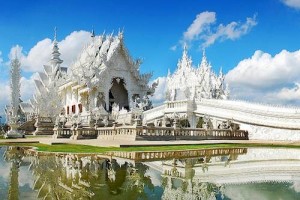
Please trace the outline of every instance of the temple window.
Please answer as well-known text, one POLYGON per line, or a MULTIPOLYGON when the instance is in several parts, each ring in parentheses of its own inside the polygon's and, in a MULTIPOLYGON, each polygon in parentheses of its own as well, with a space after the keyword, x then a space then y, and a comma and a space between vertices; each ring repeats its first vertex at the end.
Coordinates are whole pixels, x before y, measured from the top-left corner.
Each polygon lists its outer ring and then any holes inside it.
POLYGON ((76 108, 75 105, 72 105, 72 113, 75 113, 76 112, 76 108))
POLYGON ((69 106, 67 106, 67 114, 69 114, 69 106))
POLYGON ((80 113, 82 113, 82 104, 78 104, 79 112, 80 113))

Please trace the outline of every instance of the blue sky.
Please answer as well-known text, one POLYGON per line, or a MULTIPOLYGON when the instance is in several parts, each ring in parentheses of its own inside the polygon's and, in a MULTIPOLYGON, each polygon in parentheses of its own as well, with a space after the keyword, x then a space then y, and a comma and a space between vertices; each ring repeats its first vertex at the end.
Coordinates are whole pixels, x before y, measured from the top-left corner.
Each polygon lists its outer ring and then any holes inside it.
MULTIPOLYGON (((6 1, 0 0, 0 62, 2 91, 7 90, 9 55, 12 48, 18 46, 23 56, 29 56, 30 50, 40 42, 49 43, 53 38, 53 28, 58 27, 58 41, 63 41, 75 31, 91 31, 94 26, 96 34, 107 33, 123 29, 127 47, 134 58, 141 58, 145 61, 141 67, 142 72, 153 71, 153 79, 166 76, 169 67, 172 73, 176 68, 176 64, 182 53, 182 42, 188 42, 189 52, 196 66, 200 61, 202 56, 202 49, 208 39, 215 37, 214 42, 206 46, 206 54, 215 71, 219 71, 220 66, 228 76, 228 81, 232 86, 231 90, 233 98, 240 98, 254 101, 264 99, 266 103, 299 104, 300 92, 298 85, 300 78, 294 75, 300 71, 298 56, 300 45, 299 39, 300 31, 300 0, 245 0, 241 1, 233 0, 196 0, 176 1, 172 0, 130 1, 112 0, 108 1, 92 0, 81 1, 77 0, 45 1, 28 0, 24 1, 6 1), (194 35, 188 34, 190 26, 194 31, 194 35), (201 25, 192 27, 193 22, 201 25), (265 67, 271 69, 265 71, 265 67), (242 80, 244 76, 248 80, 242 80)), ((29 83, 35 68, 23 67, 24 84, 29 83)), ((8 101, 7 93, 3 93, 0 98, 0 106, 8 101)), ((33 63, 33 57, 23 63, 33 63)), ((23 91, 24 96, 28 97, 30 93, 23 91)), ((27 86, 27 90, 34 87, 27 86)), ((68 44, 72 45, 70 39, 68 44)))

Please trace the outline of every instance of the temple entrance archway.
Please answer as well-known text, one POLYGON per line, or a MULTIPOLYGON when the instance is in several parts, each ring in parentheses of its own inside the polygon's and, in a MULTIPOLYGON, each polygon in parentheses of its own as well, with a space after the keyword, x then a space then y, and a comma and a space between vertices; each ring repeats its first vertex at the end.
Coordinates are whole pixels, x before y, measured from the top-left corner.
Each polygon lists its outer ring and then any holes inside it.
POLYGON ((128 92, 124 85, 125 85, 124 79, 116 77, 118 78, 112 78, 112 86, 109 91, 109 111, 112 111, 112 105, 115 103, 119 105, 120 109, 123 107, 128 110, 129 108, 128 96, 128 92))

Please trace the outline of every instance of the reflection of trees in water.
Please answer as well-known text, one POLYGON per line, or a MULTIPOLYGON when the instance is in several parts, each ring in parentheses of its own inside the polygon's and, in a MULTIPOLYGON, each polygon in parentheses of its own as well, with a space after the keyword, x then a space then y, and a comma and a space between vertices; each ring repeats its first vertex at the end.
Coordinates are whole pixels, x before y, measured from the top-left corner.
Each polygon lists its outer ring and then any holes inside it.
POLYGON ((146 171, 150 168, 149 167, 141 163, 137 163, 136 162, 135 167, 132 167, 128 168, 128 170, 125 187, 127 189, 125 190, 131 191, 131 195, 129 196, 133 196, 136 199, 147 199, 147 196, 145 192, 145 188, 146 188, 153 192, 154 190, 154 186, 149 176, 145 176, 146 171))
POLYGON ((151 177, 144 177, 148 167, 140 163, 134 165, 127 162, 120 164, 115 159, 109 160, 102 159, 96 156, 64 155, 58 155, 54 156, 32 156, 30 168, 29 168, 32 172, 35 180, 34 184, 34 188, 38 193, 38 198, 47 199, 112 199, 146 199, 147 197, 144 188, 146 187, 150 190, 154 188, 150 178, 151 177))
POLYGON ((144 176, 149 167, 141 163, 137 163, 133 164, 126 162, 123 164, 118 164, 114 158, 111 162, 107 161, 107 170, 108 174, 107 179, 107 183, 109 190, 110 194, 115 195, 113 196, 120 195, 125 199, 147 199, 147 196, 145 192, 145 187, 151 191, 153 191, 154 187, 149 176, 144 176), (110 177, 110 176, 113 170, 116 174, 110 177), (111 177, 115 176, 115 178, 111 177))
POLYGON ((34 189, 38 190, 38 197, 45 199, 88 199, 94 195, 89 189, 89 183, 83 179, 89 178, 86 172, 87 171, 84 167, 80 168, 80 163, 76 157, 72 158, 72 156, 42 156, 36 157, 32 164, 31 169, 35 178, 34 189))
POLYGON ((7 148, 4 155, 6 161, 11 162, 10 173, 10 180, 8 192, 8 199, 11 200, 15 200, 19 199, 19 181, 18 181, 20 162, 21 164, 23 153, 23 149, 22 149, 18 147, 7 147, 7 148))

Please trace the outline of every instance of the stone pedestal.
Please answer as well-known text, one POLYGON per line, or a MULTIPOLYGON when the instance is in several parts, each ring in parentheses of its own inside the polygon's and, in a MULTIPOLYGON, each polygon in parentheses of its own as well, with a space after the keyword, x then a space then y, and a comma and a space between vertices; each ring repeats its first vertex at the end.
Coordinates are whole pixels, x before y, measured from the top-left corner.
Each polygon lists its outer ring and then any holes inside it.
POLYGON ((10 124, 10 130, 3 136, 8 139, 11 138, 25 138, 25 134, 21 132, 21 131, 17 129, 19 127, 18 124, 10 124))
POLYGON ((49 117, 38 117, 36 120, 35 126, 36 128, 36 132, 35 130, 34 135, 53 135, 54 133, 53 128, 54 130, 54 123, 53 123, 51 118, 49 117))

